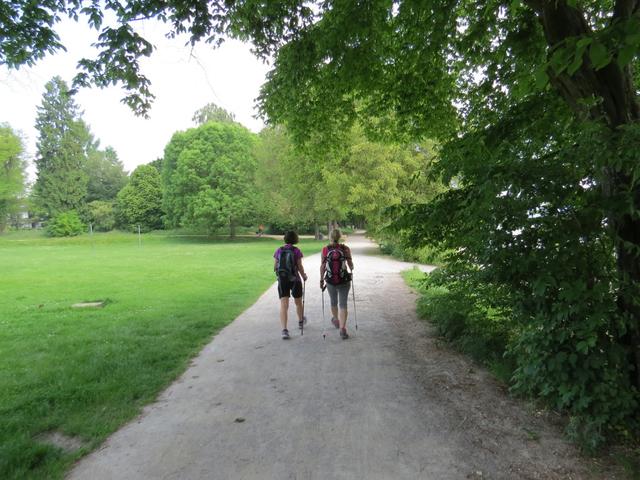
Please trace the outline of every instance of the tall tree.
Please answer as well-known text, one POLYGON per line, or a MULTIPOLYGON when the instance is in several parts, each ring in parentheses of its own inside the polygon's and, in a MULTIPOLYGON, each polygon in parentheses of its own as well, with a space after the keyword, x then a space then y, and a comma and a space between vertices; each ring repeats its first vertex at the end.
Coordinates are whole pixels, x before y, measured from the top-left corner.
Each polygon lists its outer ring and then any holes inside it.
POLYGON ((253 216, 255 201, 254 175, 255 167, 254 149, 255 135, 239 124, 211 121, 199 127, 175 134, 165 149, 163 164, 163 174, 165 185, 165 202, 168 223, 172 226, 191 226, 211 231, 228 226, 233 237, 236 226, 248 221, 253 216))
POLYGON ((259 199, 257 203, 257 222, 266 223, 278 226, 291 224, 291 207, 293 202, 289 201, 285 192, 286 178, 282 173, 281 158, 289 153, 291 145, 284 129, 277 127, 272 128, 265 128, 259 133, 255 148, 256 164, 256 188, 259 199))
POLYGON ((429 177, 435 157, 434 142, 424 142, 424 146, 413 143, 405 144, 389 142, 375 142, 366 138, 359 124, 351 131, 342 153, 325 162, 323 166, 323 177, 326 187, 327 195, 338 199, 351 216, 355 216, 365 220, 372 232, 389 222, 387 210, 392 207, 428 201, 444 189, 439 183, 429 177))
MULTIPOLYGON (((583 158, 596 173, 591 180, 575 179, 574 189, 590 185, 601 190, 607 213, 594 228, 610 238, 617 267, 617 280, 611 285, 609 301, 614 298, 618 313, 610 319, 621 327, 615 329, 613 348, 623 347, 629 360, 618 365, 632 378, 632 389, 619 382, 628 414, 637 400, 640 381, 640 158, 636 144, 640 128, 637 69, 640 44, 640 3, 636 0, 596 1, 534 0, 527 2, 487 2, 451 1, 444 8, 440 2, 368 2, 365 9, 360 2, 326 2, 315 5, 314 21, 292 31, 285 26, 293 16, 293 25, 299 25, 300 13, 290 8, 280 19, 262 26, 249 20, 245 30, 263 52, 275 52, 275 66, 260 96, 263 110, 272 120, 289 124, 297 138, 305 139, 310 131, 334 134, 361 118, 378 135, 425 135, 441 139, 445 143, 495 127, 509 130, 505 120, 530 107, 550 79, 550 97, 560 97, 571 112, 569 123, 587 122, 582 128, 590 134, 579 137, 580 147, 589 146, 586 151, 601 153, 597 159, 590 155, 583 158)), ((535 153, 525 148, 530 157, 520 157, 515 148, 510 161, 524 163, 533 171, 542 154, 560 159, 555 150, 562 128, 555 132, 547 130, 546 140, 535 153)), ((546 377, 559 393, 558 378, 546 377)), ((550 354, 541 361, 553 363, 555 358, 550 354)), ((562 328, 562 322, 553 323, 552 331, 562 328)), ((575 270, 576 280, 587 272, 575 270)), ((482 157, 475 156, 476 165, 482 165, 482 157)), ((598 398, 598 408, 603 407, 604 398, 598 398)), ((606 268, 599 275, 608 279, 606 268)), ((413 218, 425 218, 426 212, 413 218)))
POLYGON ((214 103, 209 103, 195 112, 192 119, 197 125, 202 125, 210 121, 235 123, 235 115, 221 107, 218 106, 214 103))
POLYGON ((116 207, 116 215, 118 224, 122 227, 128 229, 135 229, 138 225, 144 231, 162 228, 163 211, 162 206, 162 188, 160 175, 156 168, 150 165, 141 165, 135 169, 128 184, 117 194, 116 207))
POLYGON ((263 195, 267 218, 281 224, 326 224, 352 217, 363 219, 373 229, 389 221, 384 212, 391 206, 430 199, 442 189, 428 176, 434 157, 433 142, 426 142, 425 146, 381 143, 368 140, 358 126, 348 132, 334 148, 326 148, 323 143, 297 148, 283 126, 263 128, 257 150, 258 167, 256 179, 258 190, 263 195))
POLYGON ((36 206, 46 215, 52 217, 61 212, 80 209, 84 203, 87 192, 88 177, 85 171, 87 148, 91 144, 86 125, 81 121, 78 107, 74 101, 65 82, 59 77, 54 77, 51 81, 47 82, 41 104, 38 108, 36 127, 38 132, 37 151, 35 162, 37 170, 37 177, 34 187, 34 195, 36 206))
POLYGON ((20 199, 25 187, 24 183, 25 177, 25 163, 23 159, 23 146, 20 138, 8 124, 0 124, 0 233, 2 233, 6 227, 9 215, 15 211, 20 205, 20 199))
POLYGON ((92 148, 88 153, 84 169, 88 178, 86 202, 88 203, 94 201, 110 201, 115 199, 119 191, 125 186, 128 181, 128 176, 121 161, 118 158, 117 152, 111 147, 107 147, 104 151, 97 148, 92 148))
POLYGON ((330 196, 323 178, 323 165, 322 158, 328 158, 328 152, 311 148, 301 149, 294 145, 285 126, 264 128, 260 133, 260 140, 256 152, 258 163, 256 179, 257 190, 262 197, 263 213, 269 222, 283 228, 299 227, 303 225, 314 225, 318 236, 319 226, 336 219, 341 220, 344 215, 337 211, 340 207, 340 199, 330 196))

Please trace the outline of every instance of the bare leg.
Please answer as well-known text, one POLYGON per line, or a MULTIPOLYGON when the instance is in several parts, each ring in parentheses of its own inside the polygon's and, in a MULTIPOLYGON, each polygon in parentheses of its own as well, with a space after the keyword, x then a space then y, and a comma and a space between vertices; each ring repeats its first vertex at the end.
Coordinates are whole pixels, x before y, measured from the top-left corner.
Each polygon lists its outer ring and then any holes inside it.
POLYGON ((299 322, 302 321, 303 317, 303 312, 302 297, 298 298, 294 298, 294 301, 299 322))
POLYGON ((287 329, 288 316, 289 298, 290 297, 284 297, 280 299, 280 318, 282 329, 287 329))
POLYGON ((339 312, 339 320, 340 328, 342 329, 346 328, 347 317, 348 315, 348 311, 345 307, 345 309, 340 309, 339 312))
POLYGON ((336 306, 331 306, 332 319, 333 318, 339 319, 338 318, 338 307, 336 306))

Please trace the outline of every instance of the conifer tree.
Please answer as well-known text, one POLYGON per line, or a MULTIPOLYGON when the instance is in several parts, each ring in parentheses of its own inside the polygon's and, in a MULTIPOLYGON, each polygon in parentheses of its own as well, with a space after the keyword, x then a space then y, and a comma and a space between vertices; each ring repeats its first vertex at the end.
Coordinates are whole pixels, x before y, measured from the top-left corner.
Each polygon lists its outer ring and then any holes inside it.
POLYGON ((88 134, 86 125, 81 121, 79 108, 73 99, 65 82, 59 77, 55 77, 46 84, 41 104, 38 108, 36 127, 38 134, 36 161, 37 177, 34 187, 34 198, 36 207, 44 216, 53 217, 59 213, 71 210, 79 210, 83 206, 87 192, 88 179, 84 170, 88 134))

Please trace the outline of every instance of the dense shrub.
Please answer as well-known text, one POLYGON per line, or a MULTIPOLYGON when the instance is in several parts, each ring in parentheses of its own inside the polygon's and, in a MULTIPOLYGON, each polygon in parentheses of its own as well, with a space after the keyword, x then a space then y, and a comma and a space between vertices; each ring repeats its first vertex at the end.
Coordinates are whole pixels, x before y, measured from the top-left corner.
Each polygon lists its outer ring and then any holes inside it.
POLYGON ((571 122, 557 99, 540 96, 515 107, 503 122, 462 137, 442 147, 442 177, 455 185, 428 204, 408 207, 395 226, 414 247, 439 244, 451 250, 447 267, 430 282, 447 290, 427 293, 426 313, 438 323, 442 333, 467 350, 475 347, 474 337, 489 334, 489 345, 507 342, 507 355, 515 361, 512 388, 517 393, 544 400, 549 406, 569 414, 568 433, 587 449, 597 448, 611 434, 637 435, 640 416, 635 352, 631 340, 636 333, 637 321, 621 300, 638 290, 617 268, 614 230, 607 227, 611 211, 633 204, 625 195, 610 196, 603 184, 603 171, 616 167, 607 164, 614 149, 631 153, 622 160, 637 161, 637 150, 630 146, 640 138, 640 128, 621 130, 617 145, 611 145, 599 124, 571 122))
POLYGON ((85 226, 80 219, 80 218, 75 210, 64 212, 59 214, 48 223, 47 230, 47 235, 54 237, 75 236, 85 232, 85 226))
POLYGON ((494 286, 485 283, 480 289, 472 287, 473 278, 478 272, 461 272, 459 268, 450 265, 436 270, 429 275, 422 274, 417 271, 408 274, 411 284, 421 292, 417 307, 419 316, 431 322, 441 337, 452 343, 455 347, 491 369, 505 383, 509 383, 515 367, 513 358, 505 355, 511 338, 516 327, 503 292, 494 286))
POLYGON ((93 201, 87 205, 89 221, 91 222, 94 231, 102 231, 104 232, 113 230, 115 227, 116 221, 113 202, 101 201, 93 201))
POLYGON ((136 231, 139 225, 142 232, 162 228, 163 223, 162 192, 160 175, 155 167, 148 165, 141 165, 135 169, 131 176, 130 182, 118 192, 116 203, 116 220, 120 228, 136 231))
POLYGON ((382 253, 388 254, 407 262, 413 262, 430 265, 442 265, 448 252, 443 249, 430 244, 418 246, 411 246, 399 239, 391 236, 380 236, 379 242, 382 253))

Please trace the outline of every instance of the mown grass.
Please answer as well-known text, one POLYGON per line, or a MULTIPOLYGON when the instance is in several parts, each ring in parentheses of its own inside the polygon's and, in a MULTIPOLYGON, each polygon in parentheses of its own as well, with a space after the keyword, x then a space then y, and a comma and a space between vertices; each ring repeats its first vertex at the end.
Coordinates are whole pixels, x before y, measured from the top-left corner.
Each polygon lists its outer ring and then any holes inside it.
MULTIPOLYGON (((279 242, 269 239, 213 239, 205 237, 172 237, 161 234, 143 234, 141 248, 134 234, 112 233, 61 239, 48 238, 39 233, 25 232, 0 236, 0 479, 61 478, 72 462, 100 444, 106 436, 135 415, 187 367, 189 361, 212 336, 252 303, 273 282, 272 255, 279 242), (42 434, 54 431, 77 437, 85 441, 85 448, 70 454, 37 439, 42 434), (107 305, 101 309, 72 309, 72 303, 106 299, 107 305)), ((321 249, 322 242, 302 241, 300 247, 307 255, 321 249)))

